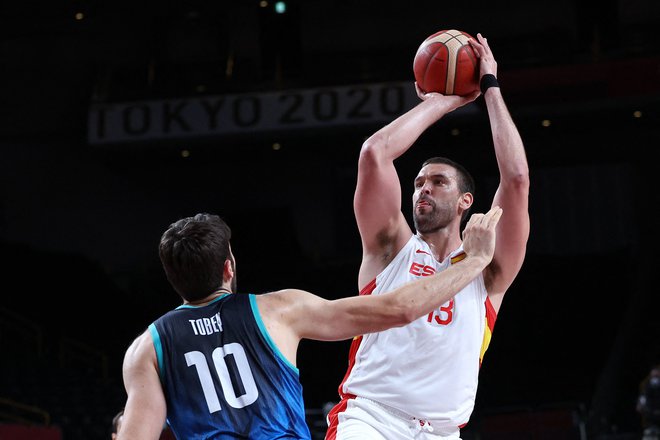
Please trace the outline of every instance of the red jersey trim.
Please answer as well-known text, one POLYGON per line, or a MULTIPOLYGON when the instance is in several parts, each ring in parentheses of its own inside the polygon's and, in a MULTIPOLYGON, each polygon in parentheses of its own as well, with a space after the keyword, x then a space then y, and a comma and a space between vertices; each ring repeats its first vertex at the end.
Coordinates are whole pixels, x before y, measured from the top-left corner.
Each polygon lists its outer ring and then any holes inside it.
MULTIPOLYGON (((347 398, 354 397, 343 393, 343 386, 347 380, 355 364, 356 354, 359 348, 363 338, 362 334, 353 338, 350 348, 349 353, 348 363, 348 367, 344 377, 339 385, 338 389, 338 393, 342 400, 347 398)), ((359 295, 369 295, 373 292, 376 287, 376 280, 375 278, 360 291, 359 295)))
POLYGON ((495 310, 489 297, 487 297, 485 303, 487 324, 491 332, 493 332, 495 324, 497 317, 497 313, 495 310))
POLYGON ((373 280, 360 290, 359 295, 367 295, 372 293, 376 286, 376 278, 373 279, 373 280))
POLYGON ((479 362, 479 366, 481 367, 486 351, 487 351, 491 341, 497 316, 497 313, 494 308, 488 296, 485 301, 485 306, 486 312, 485 314, 486 326, 483 337, 481 350, 480 351, 479 362))

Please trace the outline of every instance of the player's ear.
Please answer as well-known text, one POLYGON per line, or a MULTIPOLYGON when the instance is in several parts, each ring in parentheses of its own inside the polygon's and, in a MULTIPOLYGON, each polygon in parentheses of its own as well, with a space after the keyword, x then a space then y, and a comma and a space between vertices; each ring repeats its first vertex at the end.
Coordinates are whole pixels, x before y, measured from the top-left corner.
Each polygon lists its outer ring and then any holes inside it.
POLYGON ((234 276, 235 275, 234 271, 234 267, 232 262, 229 258, 225 260, 223 268, 223 282, 227 282, 231 280, 234 276))
POLYGON ((472 193, 468 192, 464 193, 463 193, 459 201, 459 205, 463 210, 464 211, 468 209, 472 206, 474 200, 473 195, 472 193))

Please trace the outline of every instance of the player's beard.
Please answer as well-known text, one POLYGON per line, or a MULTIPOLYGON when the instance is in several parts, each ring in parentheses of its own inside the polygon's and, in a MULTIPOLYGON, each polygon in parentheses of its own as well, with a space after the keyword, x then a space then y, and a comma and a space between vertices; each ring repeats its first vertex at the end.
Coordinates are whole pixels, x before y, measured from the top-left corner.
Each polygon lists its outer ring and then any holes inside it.
POLYGON ((417 203, 416 202, 413 211, 413 219, 416 230, 418 233, 427 234, 435 232, 447 226, 452 221, 452 207, 446 203, 438 205, 433 200, 425 199, 424 200, 429 203, 431 209, 423 213, 419 213, 416 207, 417 203))

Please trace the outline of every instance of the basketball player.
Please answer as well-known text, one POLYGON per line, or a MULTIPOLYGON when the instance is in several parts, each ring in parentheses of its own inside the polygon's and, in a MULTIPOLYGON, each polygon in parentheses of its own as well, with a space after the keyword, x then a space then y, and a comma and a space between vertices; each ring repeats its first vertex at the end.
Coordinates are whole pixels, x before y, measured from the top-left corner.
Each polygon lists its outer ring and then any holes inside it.
POLYGON ((352 297, 329 301, 300 290, 288 289, 261 295, 236 294, 236 266, 230 245, 230 229, 217 215, 201 214, 174 222, 162 235, 159 252, 167 278, 183 300, 183 305, 157 319, 129 347, 124 357, 123 374, 127 397, 120 440, 141 440, 158 439, 166 419, 175 437, 182 439, 310 439, 296 363, 296 351, 301 338, 329 341, 343 339, 408 323, 440 306, 477 276, 490 261, 495 244, 495 227, 503 211, 497 206, 486 213, 472 216, 465 230, 465 248, 467 256, 463 263, 441 274, 418 281, 414 286, 403 286, 387 295, 352 297))
MULTIPOLYGON (((462 290, 435 310, 405 326, 368 334, 353 340, 349 355, 348 371, 339 387, 340 401, 329 413, 326 439, 460 439, 460 427, 467 423, 474 407, 480 365, 505 293, 516 277, 524 260, 529 232, 528 200, 529 184, 528 166, 523 144, 506 106, 496 80, 497 65, 486 39, 479 34, 471 43, 479 58, 482 91, 489 115, 500 180, 492 205, 502 207, 503 213, 497 228, 497 241, 493 261, 462 290)), ((476 99, 480 92, 464 97, 422 92, 416 84, 422 102, 365 140, 360 153, 354 209, 363 247, 363 255, 358 280, 361 295, 379 296, 411 281, 461 265, 466 243, 461 241, 460 224, 473 203, 474 182, 464 167, 446 158, 433 158, 425 162, 414 180, 413 204, 414 234, 402 213, 400 182, 393 162, 411 147, 425 130, 449 112, 476 99)))

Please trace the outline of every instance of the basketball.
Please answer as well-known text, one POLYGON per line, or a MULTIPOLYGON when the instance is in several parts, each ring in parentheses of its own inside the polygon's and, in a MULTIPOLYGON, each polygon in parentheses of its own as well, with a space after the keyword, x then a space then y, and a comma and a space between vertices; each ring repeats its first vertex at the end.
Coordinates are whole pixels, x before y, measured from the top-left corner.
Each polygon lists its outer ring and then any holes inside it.
POLYGON ((466 95, 479 89, 479 61, 468 40, 473 37, 468 33, 453 29, 439 31, 426 38, 419 47, 415 55, 413 65, 414 77, 420 89, 424 92, 436 92, 447 95, 466 95))

